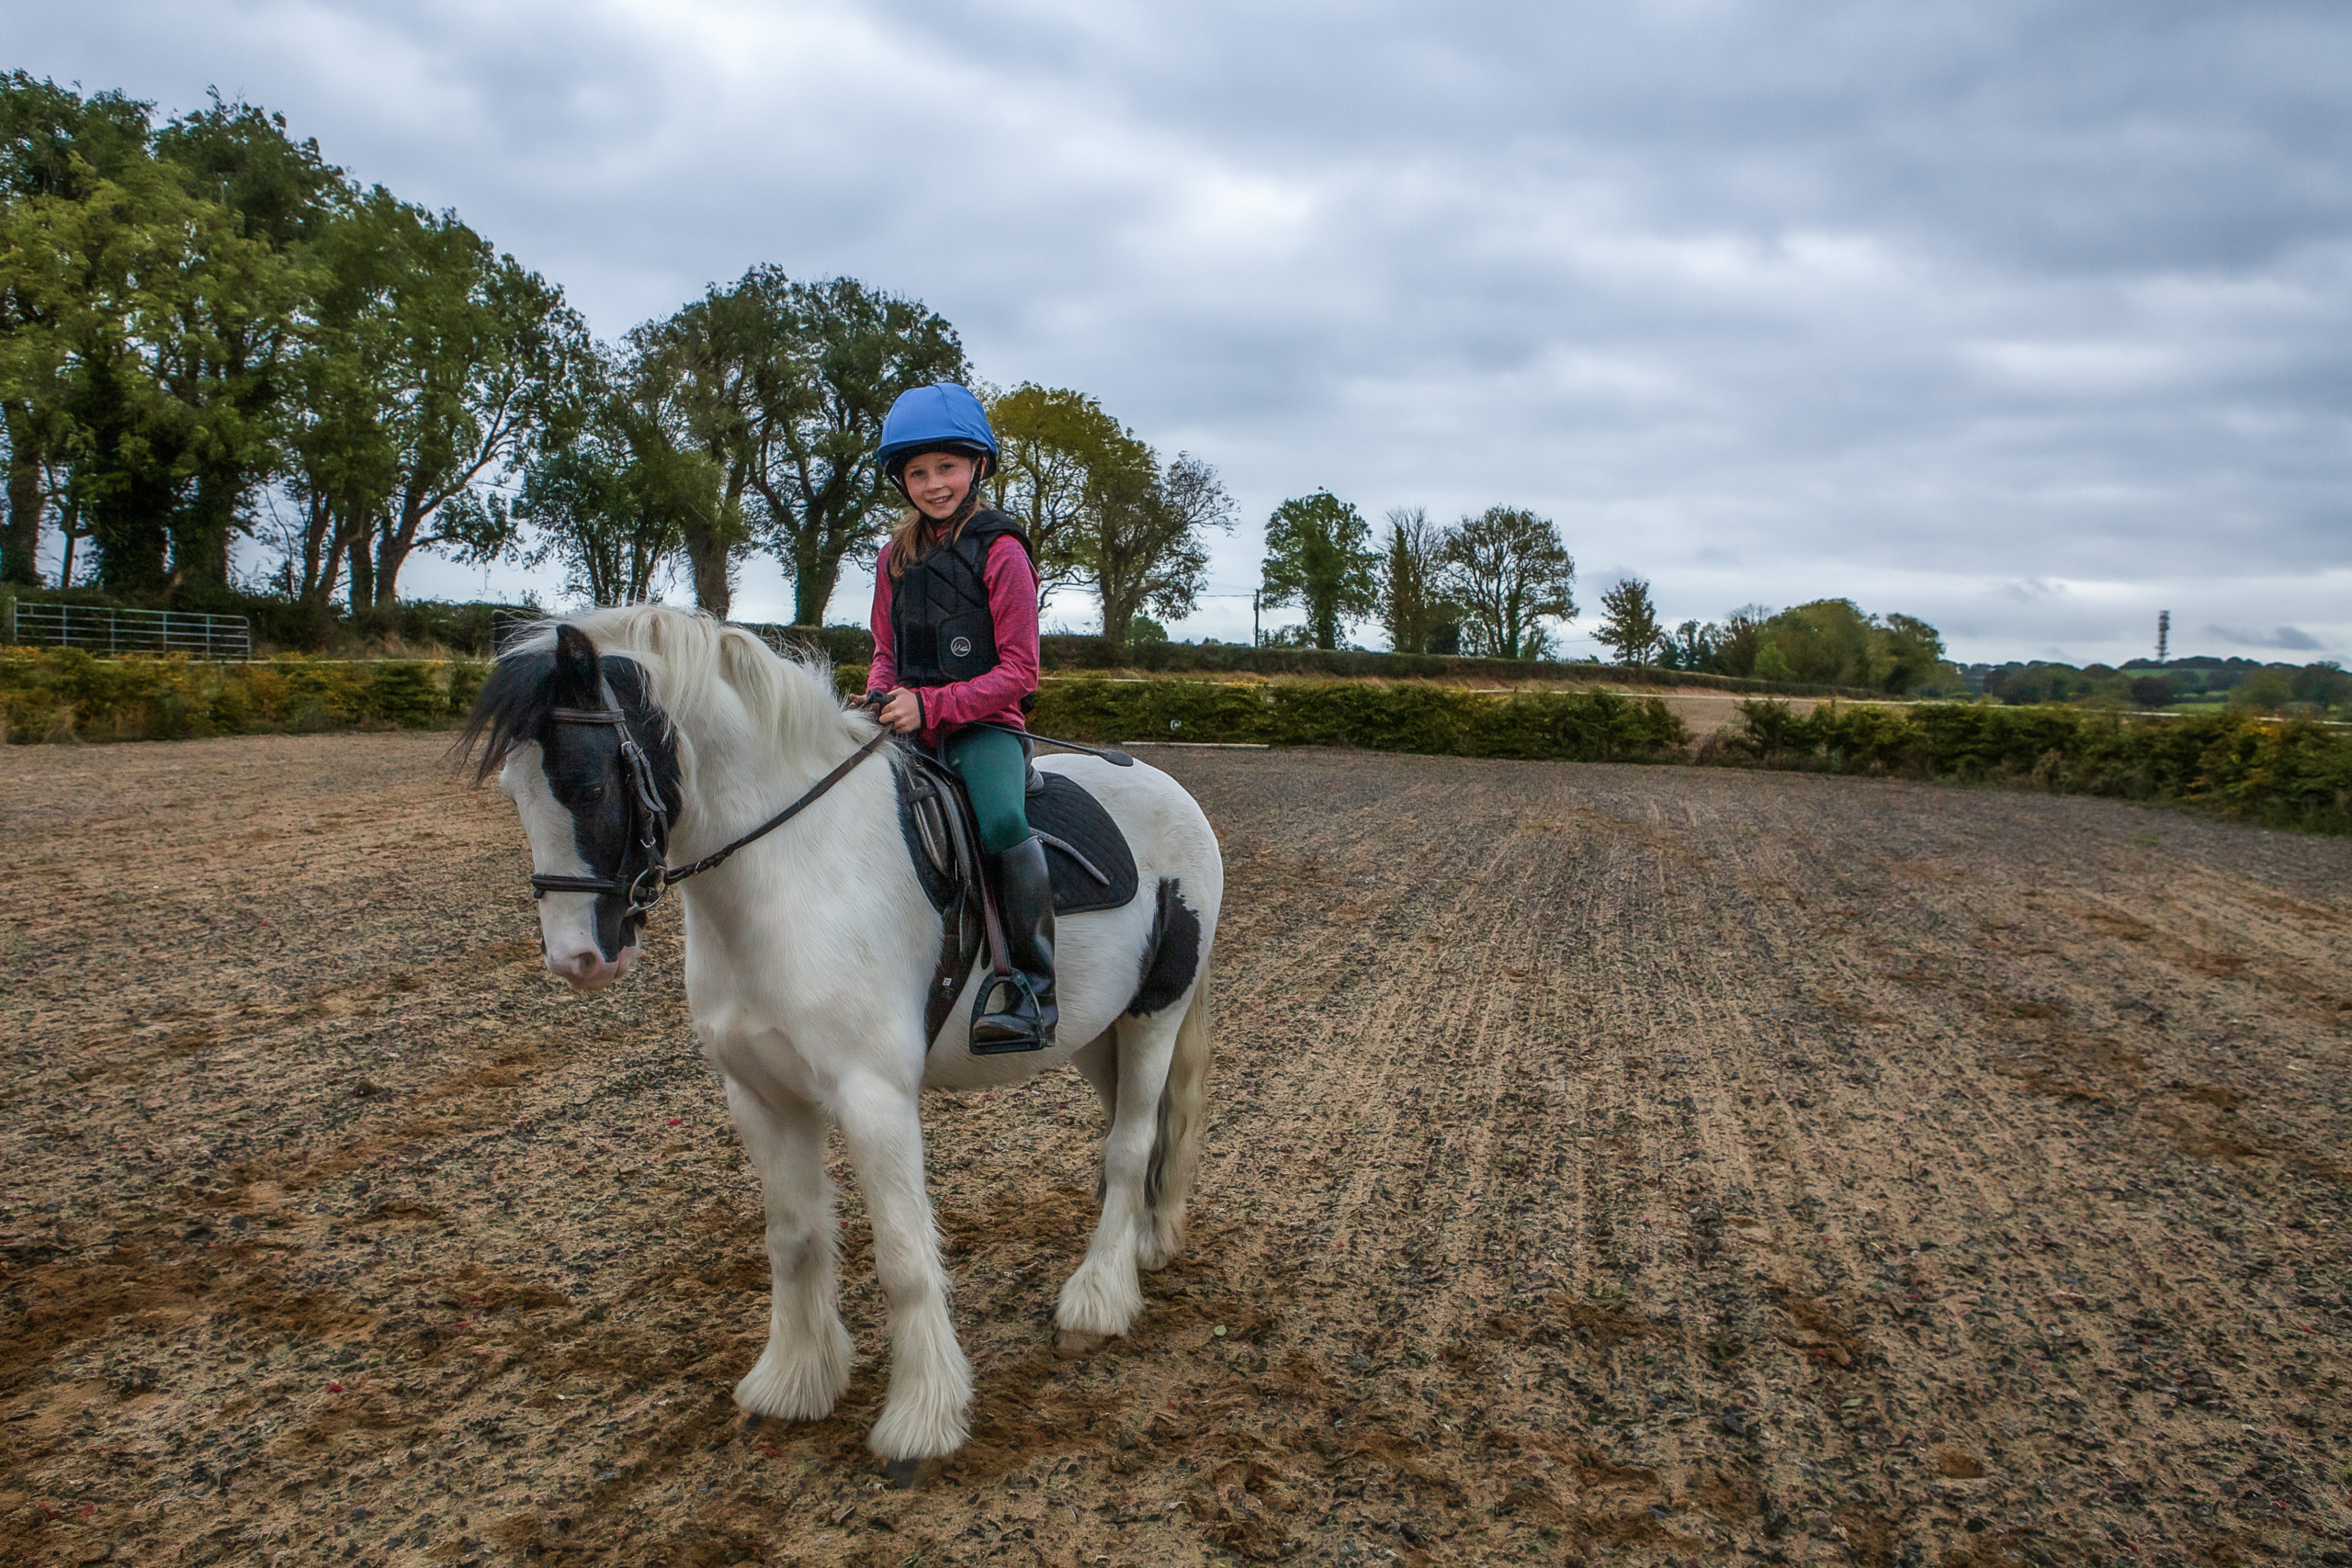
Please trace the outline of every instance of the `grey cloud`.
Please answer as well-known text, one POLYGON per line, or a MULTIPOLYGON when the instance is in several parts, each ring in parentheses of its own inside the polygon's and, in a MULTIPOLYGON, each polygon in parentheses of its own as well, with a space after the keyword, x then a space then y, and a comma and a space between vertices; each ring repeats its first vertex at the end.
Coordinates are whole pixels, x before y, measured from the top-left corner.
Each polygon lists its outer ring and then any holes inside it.
POLYGON ((1917 6, 1678 0, 1620 7, 1029 4, 988 14, 942 3, 746 7, 434 4, 402 10, 93 1, 28 13, 12 30, 21 63, 188 107, 209 81, 284 110, 358 175, 464 214, 617 332, 763 260, 915 293, 956 321, 984 376, 1085 387, 1165 451, 1189 447, 1222 468, 1246 519, 1212 567, 1221 586, 1253 582, 1261 520, 1282 497, 1327 484, 1373 515, 1403 502, 1448 517, 1509 501, 1556 519, 1578 557, 1628 560, 1676 615, 1835 595, 1925 615, 1986 657, 2057 644, 2128 658, 2159 602, 2217 628, 2291 615, 2311 637, 2352 645, 2342 502, 2352 470, 2352 185, 2339 63, 2352 50, 2352 12, 2310 2, 2199 7, 2174 0, 1935 0, 1917 6), (949 192, 910 200, 910 177, 949 192))
POLYGON ((2293 626, 2280 626, 2268 635, 2233 629, 2217 625, 2210 625, 2204 628, 2205 634, 2226 644, 2247 648, 2270 649, 2290 651, 2320 651, 2326 648, 2326 644, 2293 626))

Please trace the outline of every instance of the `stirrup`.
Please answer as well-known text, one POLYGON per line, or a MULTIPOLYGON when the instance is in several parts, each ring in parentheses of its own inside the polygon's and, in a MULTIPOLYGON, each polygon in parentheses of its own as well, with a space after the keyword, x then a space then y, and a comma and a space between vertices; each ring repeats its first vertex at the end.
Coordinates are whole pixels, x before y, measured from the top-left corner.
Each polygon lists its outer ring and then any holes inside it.
POLYGON ((1044 1028, 1040 1007, 1029 976, 1017 971, 1008 975, 987 973, 975 998, 971 1018, 969 1050, 976 1055, 1016 1054, 1048 1049, 1054 1043, 1044 1028), (1012 1007, 991 1012, 989 1006, 1000 987, 1012 989, 1012 1007), (982 1038, 983 1025, 992 1026, 999 1032, 995 1038, 982 1038))

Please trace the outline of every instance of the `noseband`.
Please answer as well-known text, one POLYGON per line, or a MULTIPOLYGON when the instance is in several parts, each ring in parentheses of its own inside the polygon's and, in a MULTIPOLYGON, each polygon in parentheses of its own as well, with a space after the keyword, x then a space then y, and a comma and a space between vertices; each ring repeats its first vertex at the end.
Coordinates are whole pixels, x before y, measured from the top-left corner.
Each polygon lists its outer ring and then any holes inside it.
POLYGON ((890 738, 887 729, 877 734, 780 812, 716 852, 686 866, 673 870, 665 863, 670 818, 655 783, 650 761, 628 726, 625 713, 616 706, 590 709, 556 706, 548 712, 548 721, 560 724, 612 726, 619 732, 621 759, 629 783, 632 830, 650 863, 632 878, 603 877, 534 874, 530 879, 535 900, 550 892, 580 892, 625 897, 629 900, 623 922, 641 922, 673 885, 715 868, 739 851, 783 825, 825 794, 890 738))

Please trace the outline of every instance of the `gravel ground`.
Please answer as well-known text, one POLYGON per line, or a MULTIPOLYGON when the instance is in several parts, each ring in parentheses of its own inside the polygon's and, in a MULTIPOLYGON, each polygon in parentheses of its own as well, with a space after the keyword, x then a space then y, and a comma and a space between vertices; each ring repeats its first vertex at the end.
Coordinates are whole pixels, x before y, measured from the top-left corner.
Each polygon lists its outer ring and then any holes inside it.
POLYGON ((979 1388, 974 1440, 926 1491, 884 1490, 863 1441, 880 1401, 879 1308, 854 1189, 845 1191, 844 1313, 864 1355, 842 1410, 821 1424, 746 1429, 727 1392, 757 1354, 767 1314, 756 1190, 686 1031, 673 919, 616 993, 577 999, 539 969, 520 830, 504 801, 453 781, 437 735, 371 735, 6 751, 5 815, 18 886, 0 973, 0 1559, 12 1563, 591 1563, 1808 1562, 1992 1564, 2352 1562, 2350 842, 2284 836, 2116 803, 1797 775, 1295 752, 1155 751, 1205 805, 1229 857, 1209 1132, 1188 1256, 1152 1280, 1136 1334, 1084 1362, 1051 1357, 1050 1310, 1091 1225, 1098 1112, 1075 1075, 930 1108, 930 1171, 979 1388))

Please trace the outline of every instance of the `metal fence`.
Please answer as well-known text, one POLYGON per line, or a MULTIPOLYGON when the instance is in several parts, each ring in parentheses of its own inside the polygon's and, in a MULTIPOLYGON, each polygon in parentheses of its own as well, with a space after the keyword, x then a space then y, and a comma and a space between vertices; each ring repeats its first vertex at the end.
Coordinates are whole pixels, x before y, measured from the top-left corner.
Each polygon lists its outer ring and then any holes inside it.
POLYGON ((251 628, 248 617, 170 611, 151 611, 10 600, 6 641, 10 646, 58 646, 77 648, 95 653, 184 653, 201 660, 244 661, 252 658, 251 628))

